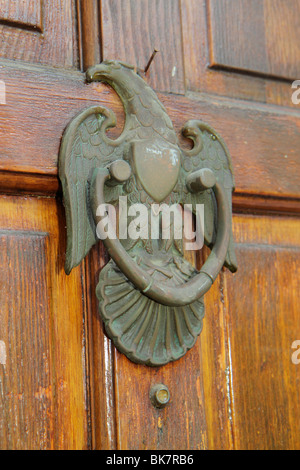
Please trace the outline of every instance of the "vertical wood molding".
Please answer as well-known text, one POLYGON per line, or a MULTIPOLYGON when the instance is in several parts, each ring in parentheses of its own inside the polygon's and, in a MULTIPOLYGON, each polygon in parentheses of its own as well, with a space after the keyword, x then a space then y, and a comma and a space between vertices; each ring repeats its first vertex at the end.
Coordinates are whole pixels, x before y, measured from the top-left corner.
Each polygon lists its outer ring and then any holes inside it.
POLYGON ((101 62, 100 39, 100 15, 99 0, 77 0, 78 18, 78 25, 81 48, 80 54, 81 56, 80 63, 81 61, 81 67, 84 71, 91 66, 101 62))
POLYGON ((91 410, 91 427, 92 449, 97 450, 112 450, 117 449, 117 434, 116 415, 115 384, 114 347, 105 334, 98 310, 98 301, 95 294, 96 287, 98 283, 99 273, 108 260, 103 243, 100 243, 93 247, 87 258, 84 262, 84 279, 83 283, 86 289, 85 294, 85 309, 87 313, 87 338, 89 382, 91 410))

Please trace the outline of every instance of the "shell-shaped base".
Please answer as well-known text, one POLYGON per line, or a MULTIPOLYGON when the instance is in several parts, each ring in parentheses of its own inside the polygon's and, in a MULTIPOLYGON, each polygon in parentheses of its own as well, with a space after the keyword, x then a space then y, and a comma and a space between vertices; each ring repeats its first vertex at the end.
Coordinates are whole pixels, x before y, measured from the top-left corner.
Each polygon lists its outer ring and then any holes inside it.
MULTIPOLYGON (((202 322, 204 315, 204 305, 201 299, 187 306, 171 307, 160 304, 150 299, 135 288, 117 267, 114 262, 110 261, 101 272, 97 289, 97 296, 100 302, 99 306, 108 336, 112 339, 116 347, 132 361, 152 366, 160 366, 180 358, 193 346, 202 329, 202 322)), ((176 281, 171 282, 178 285, 180 277, 184 283, 187 277, 178 270, 176 274, 176 281)))

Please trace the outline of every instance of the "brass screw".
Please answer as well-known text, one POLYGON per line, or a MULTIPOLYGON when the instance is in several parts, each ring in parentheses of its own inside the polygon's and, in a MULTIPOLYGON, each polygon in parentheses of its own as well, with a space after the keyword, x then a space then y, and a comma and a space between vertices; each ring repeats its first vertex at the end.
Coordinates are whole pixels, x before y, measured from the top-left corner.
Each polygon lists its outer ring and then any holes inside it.
POLYGON ((157 408, 162 408, 166 406, 169 402, 170 398, 170 394, 169 390, 167 386, 163 384, 156 384, 151 388, 150 393, 150 399, 153 405, 157 408))

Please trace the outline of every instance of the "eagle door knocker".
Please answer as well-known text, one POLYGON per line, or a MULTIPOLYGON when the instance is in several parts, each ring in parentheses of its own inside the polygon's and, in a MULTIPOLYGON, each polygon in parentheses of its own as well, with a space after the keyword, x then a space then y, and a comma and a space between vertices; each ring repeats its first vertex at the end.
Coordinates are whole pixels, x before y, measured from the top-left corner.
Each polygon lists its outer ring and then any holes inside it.
MULTIPOLYGON (((101 238, 111 258, 100 274, 96 292, 99 300, 99 308, 107 333, 118 349, 132 361, 152 366, 160 366, 180 358, 192 347, 201 331, 204 312, 203 296, 209 290, 224 264, 233 273, 237 269, 232 232, 231 200, 234 182, 231 160, 224 142, 211 127, 198 120, 188 120, 182 131, 184 136, 191 139, 194 144, 191 150, 180 150, 175 131, 164 107, 154 92, 131 66, 115 61, 106 61, 87 70, 87 82, 102 81, 112 86, 121 98, 126 116, 123 133, 114 140, 108 137, 106 130, 116 125, 113 111, 100 106, 93 106, 83 111, 71 121, 64 133, 59 158, 59 174, 62 184, 67 226, 66 274, 79 264, 95 243, 101 238), (194 212, 197 205, 204 207, 204 241, 212 250, 199 272, 183 256, 184 242, 173 234, 168 238, 162 238, 162 211, 157 207, 184 207, 188 205, 194 212), (137 236, 127 236, 135 220, 130 210, 137 205, 144 207, 149 218, 142 228, 143 220, 135 224, 137 236), (118 215, 127 211, 127 226, 114 228, 112 206, 118 215), (158 236, 151 238, 153 221, 158 220, 158 236), (145 237, 145 227, 151 234, 145 237)), ((170 234, 174 226, 175 215, 169 218, 170 234)))

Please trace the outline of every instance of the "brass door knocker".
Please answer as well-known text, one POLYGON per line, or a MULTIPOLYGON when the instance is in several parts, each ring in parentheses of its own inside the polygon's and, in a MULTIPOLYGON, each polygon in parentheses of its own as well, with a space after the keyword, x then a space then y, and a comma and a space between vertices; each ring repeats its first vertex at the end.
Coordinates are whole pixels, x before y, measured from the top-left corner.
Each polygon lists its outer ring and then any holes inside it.
POLYGON ((126 117, 123 133, 115 141, 106 135, 107 129, 116 125, 113 111, 96 105, 85 110, 72 120, 63 136, 59 160, 59 173, 62 184, 67 223, 67 248, 65 269, 67 274, 78 265, 100 237, 112 258, 101 271, 97 288, 99 308, 107 333, 118 349, 134 362, 157 366, 179 359, 192 347, 201 331, 204 312, 203 296, 209 289, 224 265, 233 272, 237 270, 232 233, 231 200, 234 182, 230 156, 223 141, 209 125, 197 120, 188 121, 182 131, 184 136, 193 140, 195 146, 190 150, 179 149, 176 133, 165 109, 153 91, 131 66, 115 61, 108 61, 87 70, 87 82, 102 81, 111 85, 119 95, 123 103, 126 117), (121 197, 126 198, 128 207, 141 203, 146 207, 146 214, 158 216, 153 208, 163 204, 168 207, 190 204, 193 210, 199 205, 204 204, 204 241, 211 249, 211 253, 199 272, 183 257, 183 240, 171 235, 169 239, 145 237, 118 237, 116 227, 109 223, 108 204, 119 207, 121 197))

